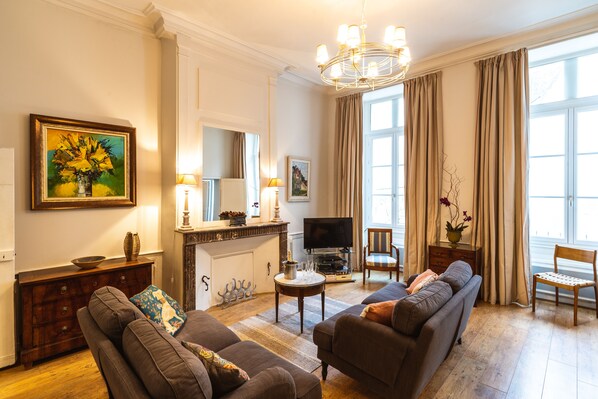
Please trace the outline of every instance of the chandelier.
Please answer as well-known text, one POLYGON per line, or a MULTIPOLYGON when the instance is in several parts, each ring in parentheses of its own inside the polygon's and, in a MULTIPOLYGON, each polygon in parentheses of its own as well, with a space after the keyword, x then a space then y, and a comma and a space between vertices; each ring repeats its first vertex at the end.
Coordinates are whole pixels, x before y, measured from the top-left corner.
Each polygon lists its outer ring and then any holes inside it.
POLYGON ((406 45, 406 35, 404 27, 389 26, 385 29, 384 42, 366 42, 365 31, 367 27, 364 15, 366 1, 364 0, 360 25, 350 25, 344 24, 339 26, 337 38, 339 45, 338 52, 333 58, 329 58, 326 45, 322 44, 318 46, 316 59, 320 70, 321 79, 327 84, 335 86, 336 90, 347 88, 369 88, 373 90, 378 87, 384 86, 398 81, 404 78, 411 60, 409 49, 406 45))

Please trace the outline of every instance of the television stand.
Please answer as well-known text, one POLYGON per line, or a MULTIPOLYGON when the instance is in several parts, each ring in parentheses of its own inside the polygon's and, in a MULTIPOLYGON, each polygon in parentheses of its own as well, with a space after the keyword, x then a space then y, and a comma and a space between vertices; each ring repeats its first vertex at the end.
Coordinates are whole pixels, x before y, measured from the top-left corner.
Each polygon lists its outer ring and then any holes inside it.
POLYGON ((355 280, 352 276, 351 250, 342 248, 331 248, 327 249, 320 249, 306 250, 307 257, 307 261, 314 261, 317 271, 325 275, 327 283, 354 282, 355 280))

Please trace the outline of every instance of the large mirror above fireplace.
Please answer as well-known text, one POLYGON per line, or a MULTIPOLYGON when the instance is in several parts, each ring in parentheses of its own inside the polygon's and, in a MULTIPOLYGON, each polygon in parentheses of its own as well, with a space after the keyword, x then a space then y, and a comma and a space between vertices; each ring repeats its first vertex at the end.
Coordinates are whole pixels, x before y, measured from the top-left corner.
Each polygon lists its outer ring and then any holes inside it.
POLYGON ((259 134, 240 132, 204 126, 203 131, 203 173, 202 182, 203 204, 203 221, 216 221, 220 219, 219 214, 224 211, 241 211, 246 213, 248 218, 260 216, 259 134))

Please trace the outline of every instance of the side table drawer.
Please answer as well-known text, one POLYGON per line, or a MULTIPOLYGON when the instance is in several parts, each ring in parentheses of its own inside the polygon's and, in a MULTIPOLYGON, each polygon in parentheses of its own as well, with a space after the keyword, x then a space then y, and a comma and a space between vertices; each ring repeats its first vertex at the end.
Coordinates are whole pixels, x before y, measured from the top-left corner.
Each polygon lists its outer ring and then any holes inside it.
POLYGON ((86 297, 82 296, 71 298, 65 298, 58 301, 44 303, 42 304, 33 306, 33 325, 37 325, 49 322, 64 320, 75 317, 78 309, 87 305, 88 301, 86 297))
POLYGON ((79 324, 76 318, 73 318, 65 320, 59 321, 42 326, 33 328, 33 347, 42 346, 48 344, 54 344, 61 341, 67 340, 81 336, 82 334, 79 324))
POLYGON ((81 286, 80 281, 74 280, 64 280, 42 285, 37 285, 32 288, 32 304, 41 304, 49 301, 53 301, 82 295, 84 293, 81 286))

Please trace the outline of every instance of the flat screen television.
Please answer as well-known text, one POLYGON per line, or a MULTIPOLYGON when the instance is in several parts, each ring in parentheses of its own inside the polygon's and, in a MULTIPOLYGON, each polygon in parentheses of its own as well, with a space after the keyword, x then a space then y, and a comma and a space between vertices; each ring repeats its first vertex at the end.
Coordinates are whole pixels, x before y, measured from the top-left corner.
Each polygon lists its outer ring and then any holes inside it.
POLYGON ((346 217, 334 218, 331 217, 327 218, 304 218, 304 249, 333 248, 349 248, 353 246, 352 225, 352 217, 346 217))

